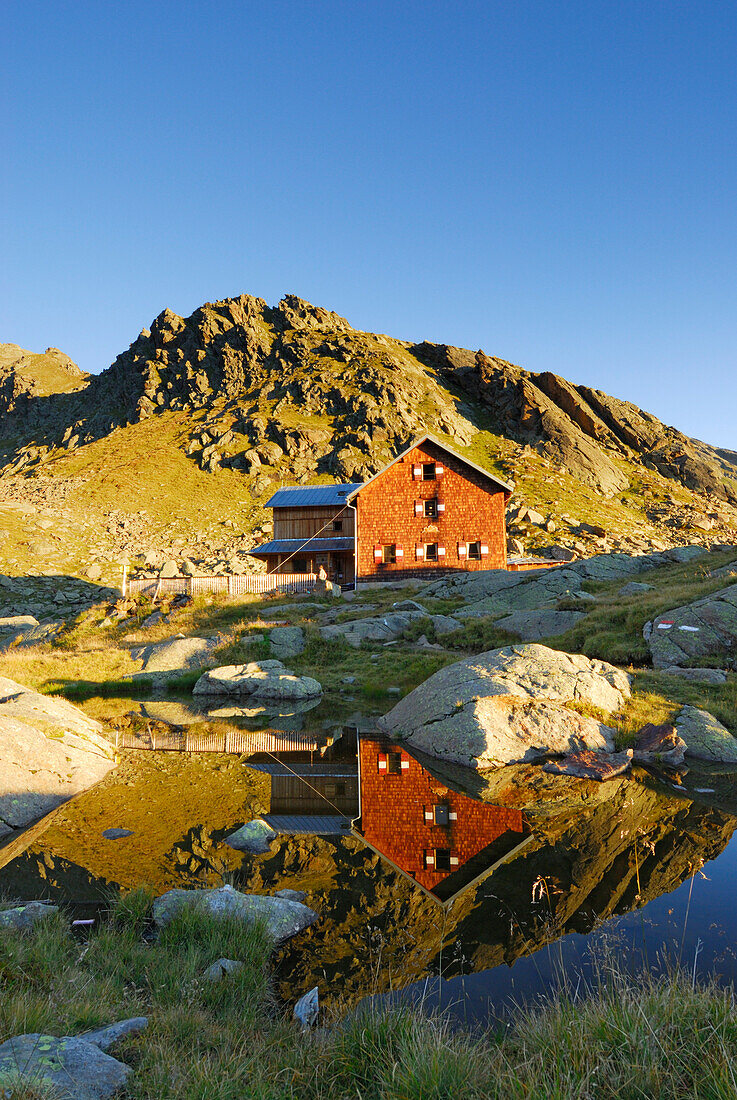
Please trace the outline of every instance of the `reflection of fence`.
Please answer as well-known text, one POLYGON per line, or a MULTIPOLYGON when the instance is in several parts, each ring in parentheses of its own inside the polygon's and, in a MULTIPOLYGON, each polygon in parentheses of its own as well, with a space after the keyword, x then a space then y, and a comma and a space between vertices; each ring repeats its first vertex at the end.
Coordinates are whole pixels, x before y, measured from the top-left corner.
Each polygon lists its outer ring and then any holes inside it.
POLYGON ((276 594, 293 595, 310 592, 318 579, 315 573, 301 574, 252 574, 143 579, 143 578, 128 579, 125 594, 129 596, 145 595, 152 597, 157 595, 174 594, 195 595, 205 593, 220 593, 230 596, 237 596, 249 594, 276 594))
POLYGON ((314 736, 297 733, 230 729, 213 733, 198 733, 185 730, 155 730, 150 728, 142 732, 116 731, 116 748, 156 751, 207 752, 249 754, 269 752, 317 751, 320 746, 314 736))

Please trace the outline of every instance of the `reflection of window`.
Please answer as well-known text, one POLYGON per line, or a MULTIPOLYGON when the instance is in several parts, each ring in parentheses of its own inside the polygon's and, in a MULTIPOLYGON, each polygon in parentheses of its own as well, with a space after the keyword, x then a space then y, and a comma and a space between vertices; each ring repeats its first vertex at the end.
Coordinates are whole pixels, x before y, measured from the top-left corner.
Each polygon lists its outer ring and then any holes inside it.
POLYGON ((445 826, 449 825, 449 806, 446 804, 434 805, 434 824, 440 826, 445 826))
POLYGON ((424 501, 424 515, 428 518, 436 518, 438 514, 437 503, 437 498, 432 498, 424 501))
POLYGON ((332 521, 332 530, 337 532, 343 530, 343 519, 337 519, 332 521))
POLYGON ((434 865, 437 872, 448 872, 451 870, 450 855, 450 849, 440 848, 442 849, 435 849, 434 855, 435 855, 434 865))
POLYGON ((382 562, 385 564, 392 564, 396 563, 396 547, 395 543, 390 545, 384 545, 382 548, 382 562))
POLYGON ((401 774, 401 753, 397 752, 391 752, 387 754, 388 768, 388 772, 391 774, 401 774))
POLYGON ((438 561, 438 546, 437 542, 432 544, 425 544, 425 561, 438 561))
POLYGON ((422 463, 422 480, 436 480, 436 464, 434 463, 422 463))
POLYGON ((307 560, 300 558, 294 558, 293 561, 293 569, 295 573, 307 573, 307 560))
POLYGON ((471 560, 481 560, 481 544, 479 540, 468 544, 468 558, 471 560))

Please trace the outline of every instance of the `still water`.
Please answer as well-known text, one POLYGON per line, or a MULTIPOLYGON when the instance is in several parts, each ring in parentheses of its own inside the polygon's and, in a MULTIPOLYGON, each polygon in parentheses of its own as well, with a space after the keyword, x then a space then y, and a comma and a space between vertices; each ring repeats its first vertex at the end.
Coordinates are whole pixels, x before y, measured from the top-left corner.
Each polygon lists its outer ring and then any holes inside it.
POLYGON ((78 912, 95 912, 115 888, 220 885, 225 881, 244 891, 269 893, 285 887, 302 891, 322 919, 276 954, 277 983, 288 1001, 317 983, 323 1001, 351 1005, 367 995, 421 995, 473 1021, 591 973, 596 960, 613 953, 626 968, 679 965, 737 980, 737 908, 733 902, 737 868, 737 771, 715 768, 689 772, 679 785, 636 768, 632 776, 600 784, 544 775, 538 767, 506 768, 489 783, 462 769, 444 766, 381 739, 371 716, 329 713, 322 707, 299 713, 255 713, 209 699, 205 712, 185 700, 132 701, 114 707, 122 763, 104 782, 48 816, 41 825, 0 852, 0 893, 24 899, 50 898, 78 912), (236 851, 225 840, 236 828, 258 817, 278 834, 265 853, 236 851))

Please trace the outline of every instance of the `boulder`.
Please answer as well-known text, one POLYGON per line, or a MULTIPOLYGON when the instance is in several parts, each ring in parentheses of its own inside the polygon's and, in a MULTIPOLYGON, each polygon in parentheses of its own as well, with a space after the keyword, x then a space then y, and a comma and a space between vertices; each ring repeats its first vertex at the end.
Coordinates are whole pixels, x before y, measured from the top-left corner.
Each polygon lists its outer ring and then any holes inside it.
POLYGON ((210 660, 212 652, 223 642, 220 638, 206 638, 179 636, 130 651, 132 659, 142 661, 142 671, 147 673, 180 671, 200 668, 210 660))
POLYGON ((79 1038, 96 1046, 101 1050, 106 1051, 117 1042, 126 1037, 137 1034, 146 1029, 148 1025, 148 1017, 132 1017, 80 1035, 79 1038))
POLYGON ((123 1087, 132 1071, 130 1067, 107 1054, 95 1043, 80 1037, 57 1037, 35 1033, 13 1037, 0 1046, 0 1095, 6 1095, 2 1086, 32 1081, 35 1086, 50 1089, 57 1100, 105 1100, 123 1087))
POLYGON ((709 712, 687 705, 682 708, 675 721, 675 725, 678 735, 686 744, 686 757, 717 763, 737 763, 737 739, 709 712))
POLYGON ((618 591, 618 595, 626 597, 640 594, 644 592, 653 590, 654 586, 643 582, 631 581, 621 587, 618 591))
POLYGON ((12 928, 19 931, 27 931, 34 927, 37 922, 58 913, 58 906, 38 901, 33 901, 14 908, 0 910, 0 928, 12 928))
POLYGON ((103 778, 115 765, 115 749, 103 736, 103 726, 61 698, 42 695, 8 679, 0 677, 0 824, 12 830, 21 829, 37 820, 73 796, 85 790, 103 778))
POLYGON ((251 695, 257 698, 302 700, 316 697, 322 694, 322 688, 319 682, 309 676, 299 677, 277 660, 267 660, 243 665, 223 666, 206 672, 196 683, 193 689, 193 694, 226 695, 251 695))
POLYGON ((273 896, 244 894, 227 885, 216 889, 189 890, 178 888, 170 890, 155 900, 153 907, 153 918, 157 927, 164 927, 188 906, 195 905, 214 918, 225 917, 235 917, 247 923, 262 922, 275 942, 283 942, 307 928, 318 919, 318 914, 303 904, 284 898, 273 896))
POLYGON ((159 575, 160 577, 165 579, 174 578, 179 575, 178 565, 176 561, 172 559, 165 561, 160 570, 159 575))
POLYGON ((425 617, 425 612, 408 610, 410 611, 392 611, 380 617, 369 617, 320 627, 320 634, 325 640, 342 639, 355 648, 359 648, 363 642, 385 642, 394 640, 400 637, 411 622, 425 617))
POLYGON ((580 779, 592 779, 598 781, 609 780, 621 774, 630 767, 633 755, 633 750, 629 749, 621 753, 609 752, 580 751, 568 755, 559 760, 548 761, 543 766, 544 770, 552 774, 565 775, 580 779))
POLYGON ((659 669, 674 666, 691 666, 697 658, 733 655, 737 638, 737 585, 731 585, 704 598, 666 612, 653 620, 652 629, 647 639, 651 652, 654 667, 659 669))
POLYGON ((32 615, 27 615, 0 616, 0 635, 11 634, 18 634, 26 630, 40 625, 38 620, 32 615))
POLYGON ((305 637, 304 630, 298 626, 274 627, 269 633, 269 640, 271 651, 275 657, 281 660, 288 659, 298 656, 305 650, 305 637))
POLYGON ((686 667, 670 666, 659 671, 664 674, 678 676, 679 678, 694 682, 704 683, 714 685, 721 685, 726 683, 727 677, 726 672, 720 669, 706 668, 694 668, 686 667))
POLYGON ((579 621, 585 617, 585 612, 567 611, 541 610, 539 611, 517 611, 495 622, 496 626, 510 634, 516 635, 524 641, 535 641, 564 633, 579 621))
POLYGON ((634 748, 634 762, 646 765, 663 765, 674 768, 680 766, 683 762, 686 749, 686 744, 678 734, 674 726, 670 724, 656 725, 648 723, 639 731, 634 748))
POLYGON ((609 664, 559 652, 531 643, 494 650, 441 669, 402 699, 378 724, 391 738, 405 741, 429 755, 481 769, 584 749, 611 751, 614 746, 613 731, 601 723, 582 716, 562 704, 573 701, 589 703, 606 711, 617 711, 630 693, 629 676, 609 664))
POLYGON ((232 848, 254 854, 263 854, 271 850, 271 845, 278 835, 263 819, 257 818, 247 823, 225 838, 225 843, 232 848))

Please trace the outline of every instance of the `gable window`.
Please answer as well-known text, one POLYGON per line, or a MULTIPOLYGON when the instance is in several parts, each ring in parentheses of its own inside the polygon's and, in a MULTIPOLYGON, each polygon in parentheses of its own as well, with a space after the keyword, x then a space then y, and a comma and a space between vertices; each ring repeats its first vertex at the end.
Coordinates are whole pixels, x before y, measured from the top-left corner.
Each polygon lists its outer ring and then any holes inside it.
POLYGON ((422 463, 422 480, 436 480, 436 463, 432 462, 433 463, 422 463))
POLYGON ((402 770, 401 765, 401 752, 389 752, 387 755, 387 762, 388 766, 387 769, 389 774, 401 774, 402 770))
POLYGON ((425 552, 424 556, 426 561, 431 561, 436 562, 438 559, 438 543, 433 543, 431 544, 425 544, 424 548, 425 552))
POLYGON ((332 521, 332 529, 335 533, 343 530, 343 519, 336 519, 332 521))
POLYGON ((481 541, 476 541, 468 544, 468 556, 469 560, 481 560, 481 541))
POLYGON ((396 544, 391 544, 382 546, 382 560, 383 564, 396 564, 396 544))
POLYGON ((449 826, 449 808, 448 804, 438 804, 433 807, 434 820, 434 824, 438 826, 449 826))
POLYGON ((427 518, 437 518, 438 514, 438 503, 437 498, 431 498, 424 501, 424 516, 427 518))

